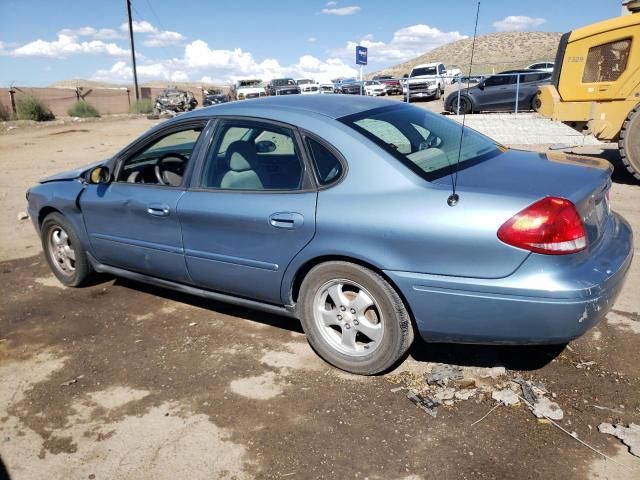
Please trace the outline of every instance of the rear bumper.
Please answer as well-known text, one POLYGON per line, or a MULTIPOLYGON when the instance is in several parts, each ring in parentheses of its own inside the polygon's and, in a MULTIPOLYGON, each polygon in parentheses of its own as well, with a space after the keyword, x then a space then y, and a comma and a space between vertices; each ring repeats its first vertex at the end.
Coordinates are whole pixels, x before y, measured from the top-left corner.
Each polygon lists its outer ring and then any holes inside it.
POLYGON ((508 277, 499 279, 477 279, 392 271, 385 272, 399 288, 409 304, 421 335, 425 340, 491 344, 554 344, 567 342, 580 336, 603 319, 612 307, 623 286, 633 255, 633 236, 629 223, 614 213, 606 232, 596 246, 577 255, 560 256, 530 255, 516 272, 508 277))

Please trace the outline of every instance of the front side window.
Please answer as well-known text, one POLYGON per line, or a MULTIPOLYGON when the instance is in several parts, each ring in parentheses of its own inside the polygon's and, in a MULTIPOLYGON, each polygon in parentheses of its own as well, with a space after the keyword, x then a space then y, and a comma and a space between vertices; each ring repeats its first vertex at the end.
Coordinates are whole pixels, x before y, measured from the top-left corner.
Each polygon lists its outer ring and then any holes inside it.
POLYGON ((362 134, 398 159, 419 175, 428 180, 435 179, 452 172, 460 151, 460 170, 499 154, 503 150, 490 139, 466 127, 461 141, 461 124, 416 107, 403 104, 398 106, 382 107, 338 119, 362 134))
POLYGON ((616 81, 625 70, 626 68, 631 46, 631 39, 625 39, 608 43, 590 48, 588 53, 582 80, 583 83, 595 83, 616 81))
POLYGON ((204 127, 191 127, 183 130, 172 132, 156 140, 124 161, 119 170, 117 180, 119 182, 162 185, 175 187, 181 185, 183 176, 196 143, 204 127))
POLYGON ((225 121, 218 129, 208 154, 203 173, 202 187, 230 190, 296 190, 302 187, 304 169, 294 137, 293 131, 287 128, 250 122, 225 121))

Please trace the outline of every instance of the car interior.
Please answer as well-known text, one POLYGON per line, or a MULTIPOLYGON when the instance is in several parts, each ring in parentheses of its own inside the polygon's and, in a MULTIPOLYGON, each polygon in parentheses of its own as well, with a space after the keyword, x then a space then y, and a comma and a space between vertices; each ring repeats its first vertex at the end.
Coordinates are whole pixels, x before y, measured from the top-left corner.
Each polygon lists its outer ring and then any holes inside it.
POLYGON ((267 129, 260 127, 242 127, 230 126, 219 135, 215 146, 210 150, 204 173, 204 186, 210 188, 250 190, 295 190, 301 187, 303 169, 292 138, 285 130, 267 129))
POLYGON ((194 147, 202 128, 197 128, 172 133, 162 138, 124 161, 116 181, 128 183, 161 185, 177 187, 181 185, 185 170, 194 147))

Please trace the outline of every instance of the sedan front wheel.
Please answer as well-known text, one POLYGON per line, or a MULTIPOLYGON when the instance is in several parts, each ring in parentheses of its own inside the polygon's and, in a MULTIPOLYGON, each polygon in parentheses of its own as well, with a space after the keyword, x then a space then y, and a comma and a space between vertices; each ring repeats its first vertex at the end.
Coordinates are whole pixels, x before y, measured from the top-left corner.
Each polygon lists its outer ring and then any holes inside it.
POLYGON ((309 342, 319 355, 329 363, 350 373, 370 375, 388 370, 405 354, 414 339, 410 317, 399 295, 385 279, 371 270, 351 263, 335 261, 321 264, 313 268, 303 280, 299 301, 302 324, 309 342))

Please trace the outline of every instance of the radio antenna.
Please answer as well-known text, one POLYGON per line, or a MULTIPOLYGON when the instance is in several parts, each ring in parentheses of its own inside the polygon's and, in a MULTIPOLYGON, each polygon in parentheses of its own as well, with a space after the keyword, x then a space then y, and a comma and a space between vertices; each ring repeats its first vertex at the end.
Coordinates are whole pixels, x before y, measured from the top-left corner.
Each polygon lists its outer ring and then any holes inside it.
MULTIPOLYGON (((456 205, 459 200, 459 196, 456 192, 458 177, 458 173, 464 135, 466 115, 466 108, 463 115, 457 159, 454 169, 454 173, 452 179, 452 193, 447 200, 447 204, 452 207, 456 205)), ((477 30, 480 6, 480 0, 477 3, 477 8, 472 46, 466 90, 467 100, 470 86, 470 79, 472 72, 473 60, 477 34, 477 30)))

